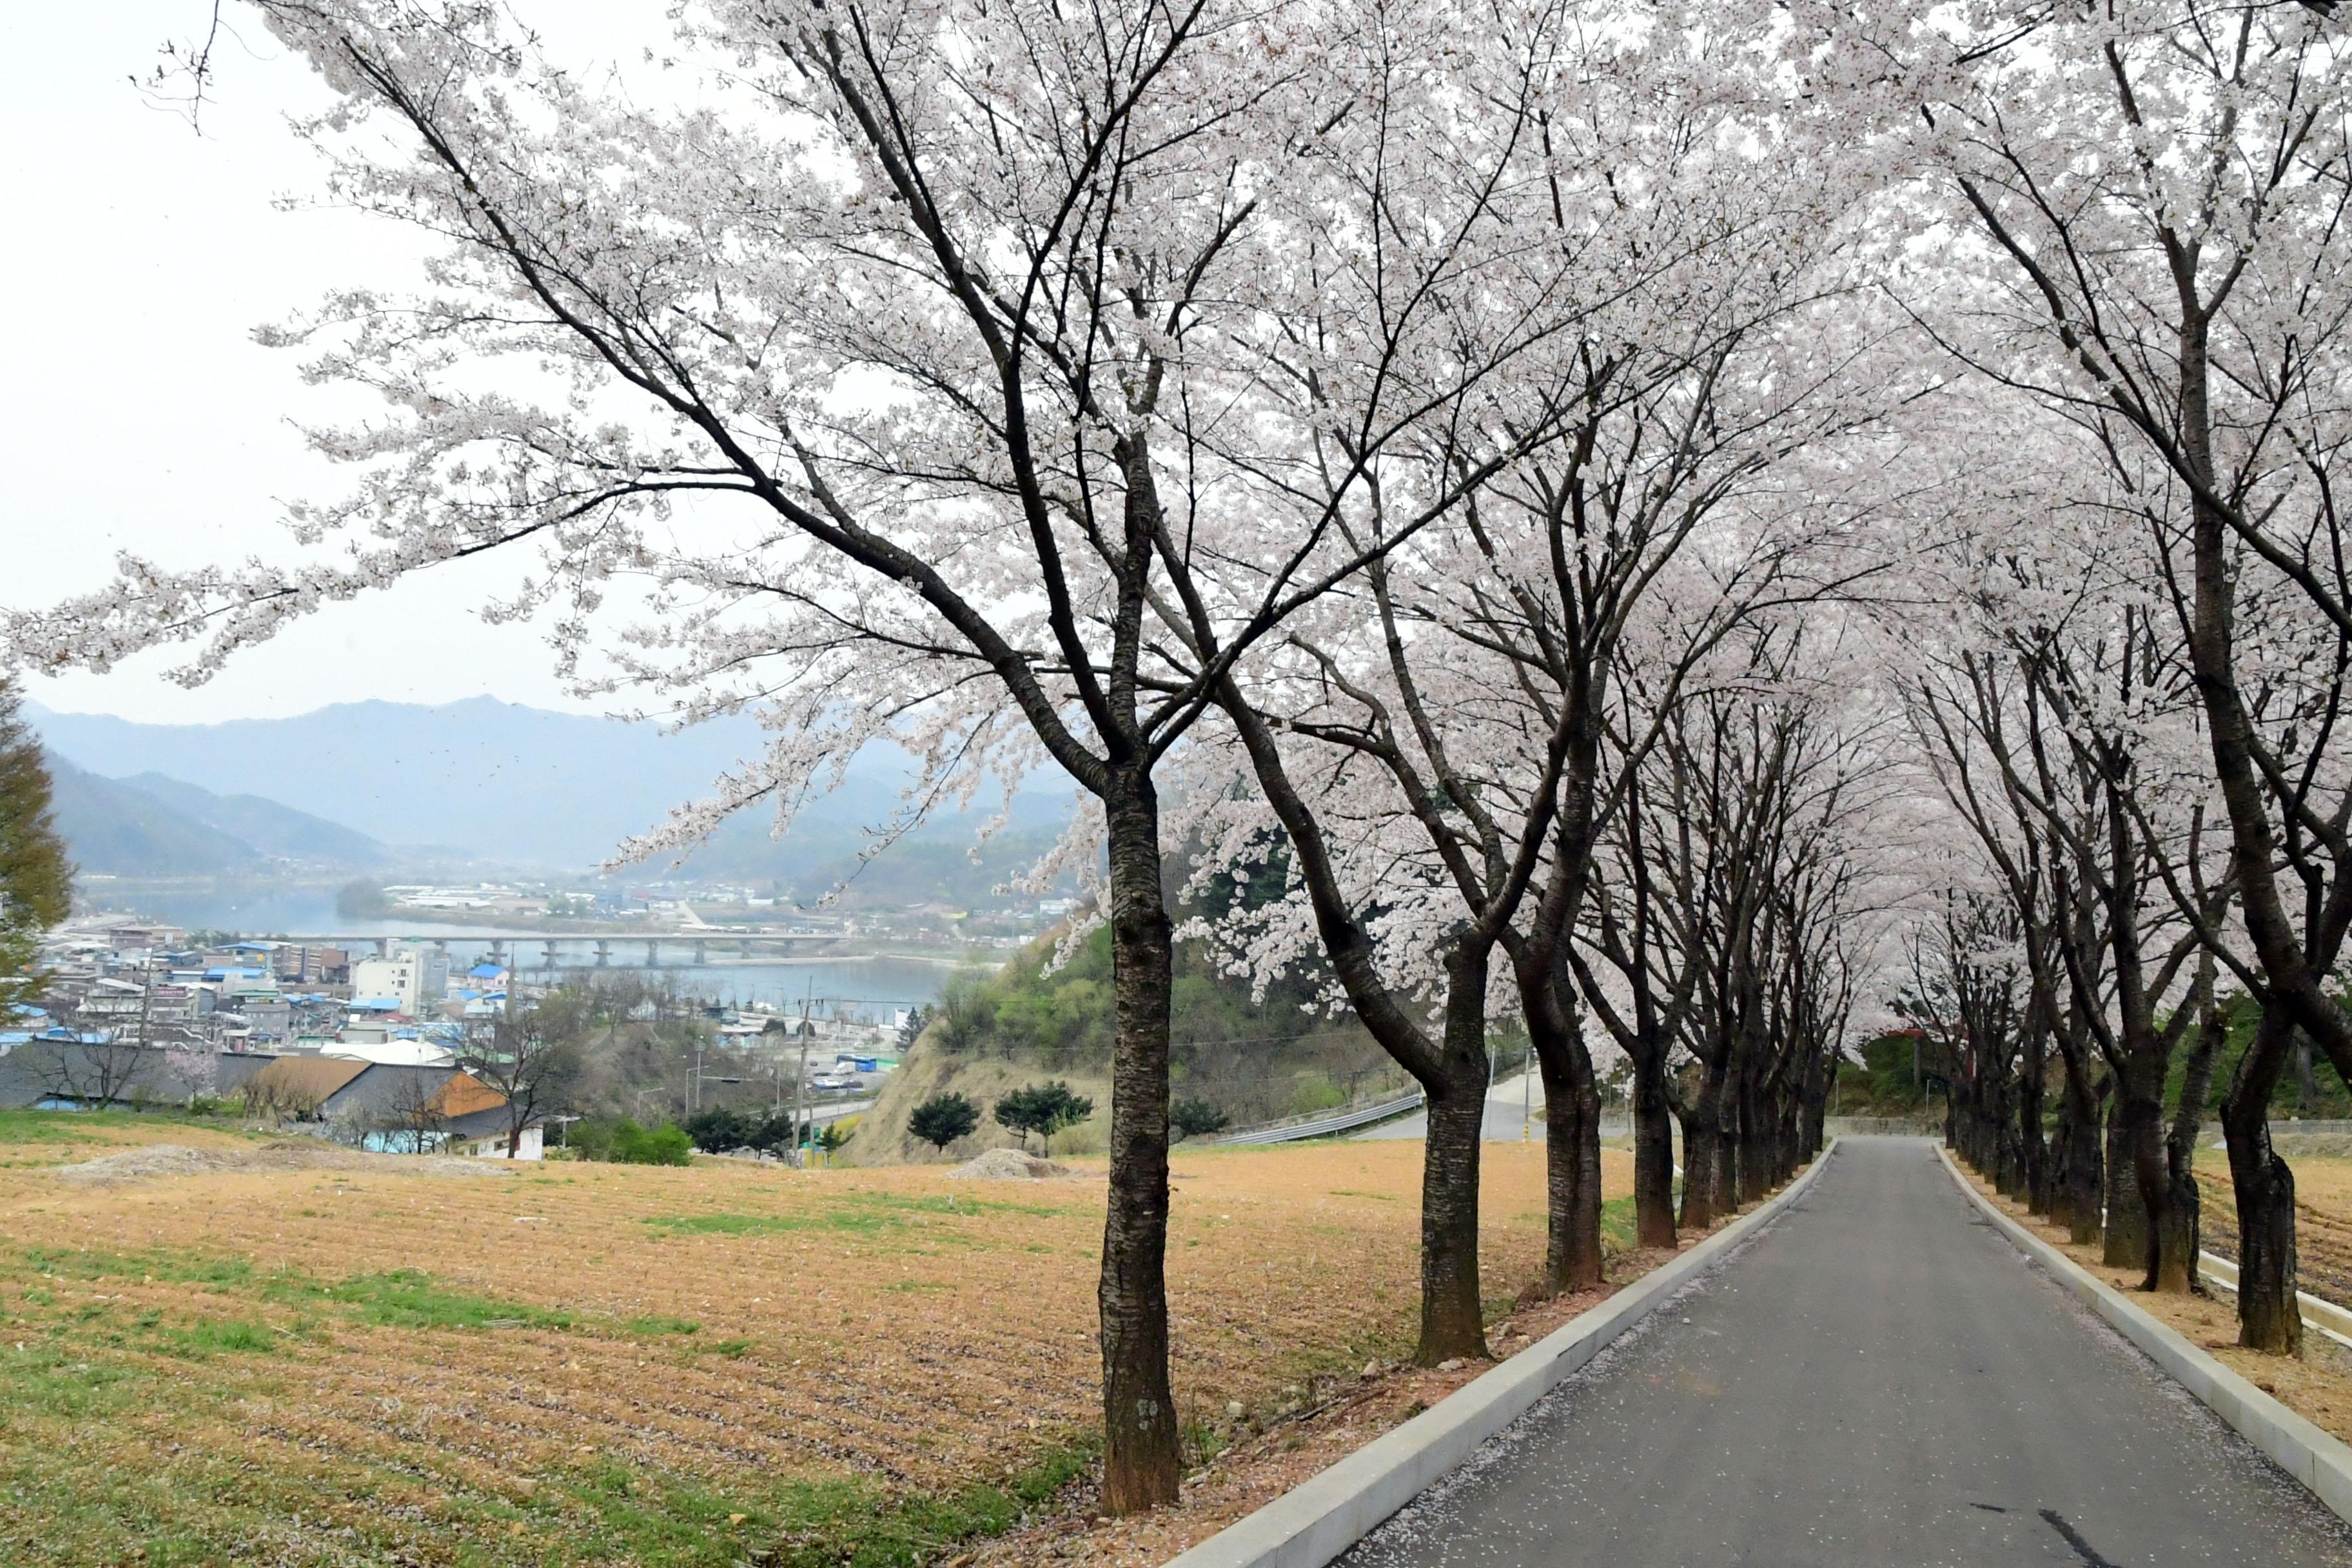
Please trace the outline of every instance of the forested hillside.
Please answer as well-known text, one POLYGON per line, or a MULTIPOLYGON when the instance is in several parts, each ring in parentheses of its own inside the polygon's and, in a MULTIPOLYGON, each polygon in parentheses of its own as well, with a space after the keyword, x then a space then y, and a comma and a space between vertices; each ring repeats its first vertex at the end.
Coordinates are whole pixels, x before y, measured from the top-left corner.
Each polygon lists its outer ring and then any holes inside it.
MULTIPOLYGON (((1112 995, 1109 932, 1097 928, 1059 968, 1052 965, 1056 937, 1040 939, 993 976, 967 973, 951 981, 928 1026, 850 1146, 861 1163, 931 1157, 933 1151, 907 1136, 907 1120, 914 1106, 938 1093, 961 1092, 982 1109, 983 1124, 967 1142, 973 1149, 1015 1141, 985 1116, 997 1096, 1025 1082, 1061 1078, 1097 1102, 1092 1122, 1056 1140, 1056 1149, 1097 1148, 1109 1109, 1112 995)), ((1306 983, 1290 979, 1254 1000, 1244 982, 1213 973, 1203 952, 1186 942, 1178 948, 1172 1017, 1172 1091, 1175 1100, 1206 1100, 1237 1127, 1331 1107, 1407 1082, 1351 1016, 1334 1017, 1312 1005, 1306 983)))

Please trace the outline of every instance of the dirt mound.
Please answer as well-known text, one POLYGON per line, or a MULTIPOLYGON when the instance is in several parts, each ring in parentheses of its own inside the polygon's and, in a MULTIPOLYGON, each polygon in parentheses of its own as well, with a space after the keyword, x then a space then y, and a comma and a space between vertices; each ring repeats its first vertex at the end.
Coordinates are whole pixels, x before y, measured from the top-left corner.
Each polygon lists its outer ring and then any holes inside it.
POLYGON ((203 1173, 228 1167, 235 1156, 214 1151, 202 1151, 174 1144, 157 1144, 58 1168, 59 1179, 79 1184, 106 1184, 203 1173))
POLYGON ((998 1148, 990 1150, 947 1173, 951 1178, 998 1180, 1044 1180, 1070 1175, 1070 1168, 1055 1162, 1012 1149, 998 1148))
POLYGON ((217 1172, 335 1169, 455 1176, 490 1176, 504 1173, 500 1161, 383 1154, 343 1147, 313 1138, 284 1139, 245 1150, 200 1150, 174 1144, 155 1144, 57 1168, 58 1179, 78 1184, 106 1185, 217 1172))

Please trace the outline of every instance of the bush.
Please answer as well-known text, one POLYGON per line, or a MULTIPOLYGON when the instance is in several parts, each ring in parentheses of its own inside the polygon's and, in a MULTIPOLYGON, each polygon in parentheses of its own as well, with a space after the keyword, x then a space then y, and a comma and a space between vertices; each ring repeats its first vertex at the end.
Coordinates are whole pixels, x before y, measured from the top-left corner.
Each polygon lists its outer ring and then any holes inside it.
POLYGON ((683 1166, 691 1164, 693 1142, 684 1130, 673 1124, 652 1130, 635 1129, 633 1123, 625 1123, 633 1136, 615 1136, 614 1159, 619 1163, 656 1165, 683 1166))
POLYGON ((961 1093, 940 1093, 916 1107, 908 1120, 909 1133, 943 1152, 949 1144, 971 1133, 979 1125, 980 1110, 961 1093))
POLYGON ((714 1152, 719 1152, 749 1146, 759 1125, 740 1111, 726 1108, 713 1108, 691 1115, 680 1124, 697 1148, 714 1152))
POLYGON ((774 1152, 791 1148, 794 1142, 793 1119, 790 1111, 754 1113, 727 1108, 715 1108, 697 1113, 680 1124, 698 1149, 714 1153, 743 1150, 774 1152))
POLYGON ((1171 1124, 1179 1136, 1187 1138, 1206 1136, 1224 1130, 1230 1123, 1229 1116, 1211 1102, 1199 1099, 1176 1101, 1171 1108, 1171 1124))
POLYGON ((571 1143, 577 1158, 613 1163, 682 1166, 691 1163, 693 1141, 685 1130, 671 1123, 648 1131, 631 1119, 624 1118, 613 1122, 583 1121, 571 1128, 571 1143))
POLYGON ((998 1100, 992 1112, 997 1121, 1021 1137, 1024 1149, 1027 1133, 1036 1132, 1045 1152, 1049 1153, 1052 1136, 1087 1119, 1094 1108, 1091 1099, 1074 1094, 1064 1080, 1053 1080, 1042 1085, 1030 1085, 1013 1091, 998 1100))

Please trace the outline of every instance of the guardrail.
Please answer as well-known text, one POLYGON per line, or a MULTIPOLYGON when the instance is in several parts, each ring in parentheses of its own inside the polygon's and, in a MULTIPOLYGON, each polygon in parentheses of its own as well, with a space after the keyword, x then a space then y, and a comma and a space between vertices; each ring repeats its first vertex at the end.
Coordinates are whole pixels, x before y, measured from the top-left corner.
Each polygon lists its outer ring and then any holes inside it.
POLYGON ((1424 1095, 1417 1089, 1408 1095, 1367 1107, 1326 1114, 1306 1121, 1252 1129, 1213 1140, 1219 1144, 1264 1144, 1320 1137, 1361 1127, 1419 1109, 1423 1104, 1424 1095))

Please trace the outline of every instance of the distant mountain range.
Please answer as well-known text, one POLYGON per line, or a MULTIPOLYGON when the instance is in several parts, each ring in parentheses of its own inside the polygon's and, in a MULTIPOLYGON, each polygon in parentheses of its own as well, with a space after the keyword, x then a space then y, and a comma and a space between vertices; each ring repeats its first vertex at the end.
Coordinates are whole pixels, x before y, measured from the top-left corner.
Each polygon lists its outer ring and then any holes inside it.
POLYGON ((254 873, 274 859, 293 859, 330 868, 373 869, 392 864, 394 855, 383 844, 347 827, 255 795, 223 796, 153 772, 125 779, 108 779, 74 765, 52 751, 47 759, 54 786, 53 807, 58 828, 81 870, 112 875, 183 878, 254 873))
MULTIPOLYGON (((24 705, 24 715, 58 761, 59 825, 84 868, 194 876, 262 853, 358 868, 394 868, 422 857, 472 856, 488 865, 576 870, 597 864, 625 838, 659 824, 670 808, 705 794, 719 773, 759 751, 764 735, 750 720, 718 721, 666 736, 654 725, 530 709, 483 697, 436 706, 372 701, 334 705, 296 717, 204 725, 158 725, 24 705), (436 852, 392 847, 450 846, 436 852)), ((766 809, 755 806, 727 824, 688 862, 688 869, 711 877, 779 885, 807 897, 846 873, 896 805, 910 770, 902 755, 877 747, 855 761, 844 788, 803 809, 784 840, 770 839, 766 809)), ((990 844, 979 867, 969 862, 975 830, 992 808, 943 816, 890 849, 857 879, 863 892, 982 888, 1016 869, 1066 824, 1073 800, 1066 788, 1031 788, 1016 800, 1011 831, 990 844)))

